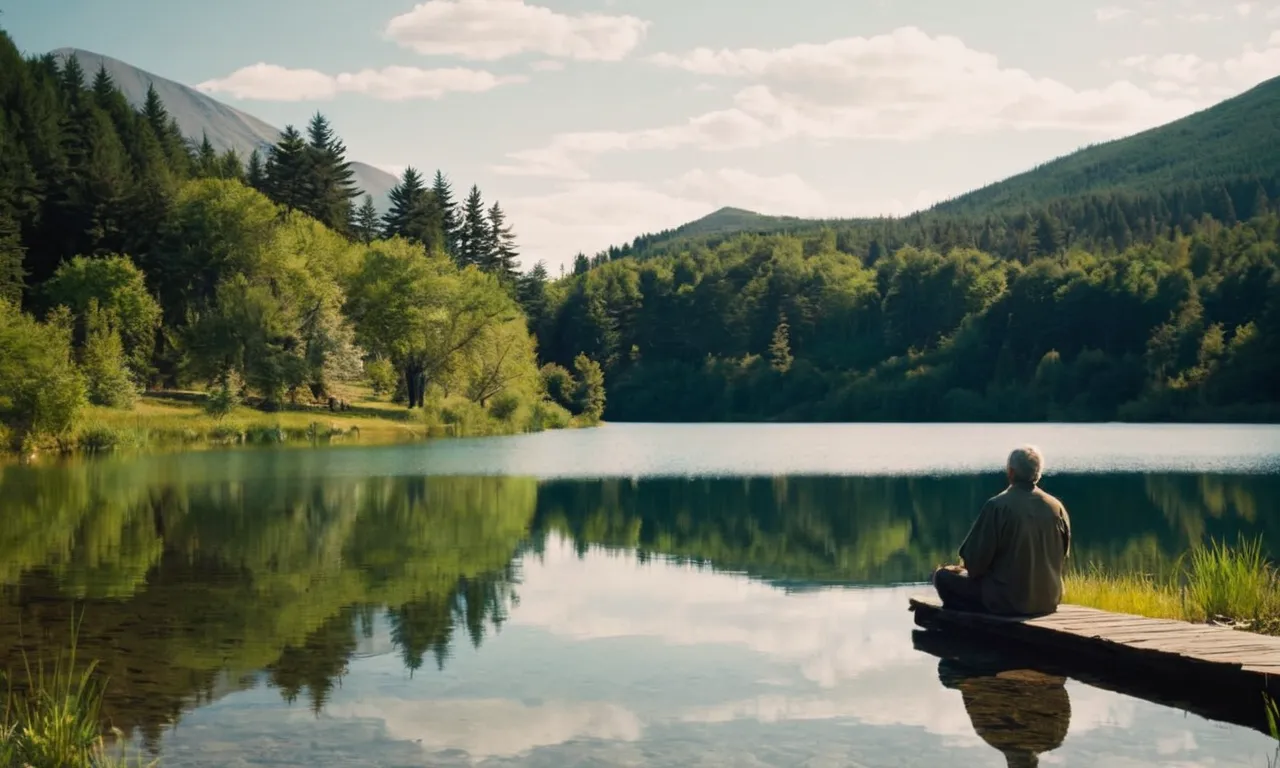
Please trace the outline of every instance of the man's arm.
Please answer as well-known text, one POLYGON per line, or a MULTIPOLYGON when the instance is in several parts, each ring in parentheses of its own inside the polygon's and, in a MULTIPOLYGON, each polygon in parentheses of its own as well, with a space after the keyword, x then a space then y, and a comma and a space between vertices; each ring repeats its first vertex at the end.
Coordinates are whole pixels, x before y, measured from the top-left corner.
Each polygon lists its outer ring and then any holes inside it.
POLYGON ((997 512, 993 504, 989 501, 984 504, 960 548, 959 553, 971 577, 978 578, 985 574, 989 569, 996 553, 998 542, 998 529, 997 512))

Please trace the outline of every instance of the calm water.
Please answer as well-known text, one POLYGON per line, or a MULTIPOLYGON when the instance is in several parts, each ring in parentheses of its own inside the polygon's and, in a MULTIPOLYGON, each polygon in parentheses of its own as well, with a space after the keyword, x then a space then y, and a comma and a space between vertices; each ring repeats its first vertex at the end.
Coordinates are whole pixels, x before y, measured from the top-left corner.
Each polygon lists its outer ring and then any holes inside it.
POLYGON ((110 677, 107 716, 170 766, 523 765, 791 766, 1008 765, 1138 765, 1266 765, 1276 746, 1262 734, 1086 684, 1022 659, 951 645, 914 631, 905 604, 934 565, 951 559, 979 504, 1002 487, 999 464, 1010 446, 1028 439, 1042 445, 1050 465, 1045 484, 1072 512, 1080 558, 1128 568, 1155 568, 1205 536, 1262 535, 1269 544, 1280 540, 1280 428, 1012 425, 702 426, 613 425, 597 430, 392 447, 209 452, 0 469, 0 666, 17 667, 23 650, 49 653, 68 637, 72 612, 83 610, 80 653, 98 657, 110 677))

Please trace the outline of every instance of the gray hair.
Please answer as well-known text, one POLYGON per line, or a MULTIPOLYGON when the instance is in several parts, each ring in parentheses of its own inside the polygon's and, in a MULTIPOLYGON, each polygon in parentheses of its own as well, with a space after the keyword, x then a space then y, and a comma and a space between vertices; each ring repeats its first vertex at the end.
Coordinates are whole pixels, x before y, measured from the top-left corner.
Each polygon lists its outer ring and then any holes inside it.
POLYGON ((1026 445, 1015 449, 1009 455, 1007 465, 1012 472, 1014 480, 1035 484, 1040 480, 1043 464, 1043 458, 1038 448, 1031 445, 1026 445))

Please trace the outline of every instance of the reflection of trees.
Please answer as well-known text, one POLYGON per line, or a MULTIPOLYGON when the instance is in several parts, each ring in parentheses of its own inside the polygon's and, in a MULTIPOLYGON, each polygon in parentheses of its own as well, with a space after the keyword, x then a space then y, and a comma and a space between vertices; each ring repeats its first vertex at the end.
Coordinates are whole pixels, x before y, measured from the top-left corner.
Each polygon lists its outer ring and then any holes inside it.
MULTIPOLYGON (((592 545, 638 550, 643 556, 664 555, 771 579, 883 583, 923 580, 935 565, 952 559, 982 502, 1001 489, 1000 478, 956 477, 893 477, 603 480, 550 482, 539 488, 537 529, 571 535, 580 552, 592 545)), ((1236 532, 1280 534, 1280 520, 1257 515, 1256 510, 1280 502, 1280 477, 1259 475, 1116 475, 1059 475, 1046 479, 1046 488, 1065 501, 1073 518, 1076 564, 1095 562, 1115 567, 1155 569, 1171 561, 1204 535, 1234 536, 1236 532)))
POLYGON ((343 673, 360 634, 370 635, 377 608, 387 606, 405 660, 422 659, 418 648, 429 649, 442 662, 455 627, 465 628, 475 644, 505 619, 515 577, 510 561, 528 531, 536 500, 536 482, 521 478, 307 478, 286 472, 249 481, 149 475, 142 463, 108 466, 89 462, 62 467, 6 469, 0 477, 0 498, 6 499, 0 546, 0 669, 20 670, 22 651, 45 652, 68 641, 72 613, 84 609, 78 642, 81 658, 99 658, 109 679, 105 715, 125 730, 139 729, 150 742, 187 707, 248 683, 237 682, 260 670, 291 701, 304 691, 318 710, 343 673), (397 622, 397 615, 413 615, 412 622, 397 622))

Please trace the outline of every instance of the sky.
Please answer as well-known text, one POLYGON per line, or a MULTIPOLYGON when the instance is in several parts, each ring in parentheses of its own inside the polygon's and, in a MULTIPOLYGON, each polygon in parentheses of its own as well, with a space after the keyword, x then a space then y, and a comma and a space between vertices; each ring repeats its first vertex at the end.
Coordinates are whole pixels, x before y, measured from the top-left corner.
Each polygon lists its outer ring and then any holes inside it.
POLYGON ((554 0, 223 0, 215 4, 153 0, 0 0, 0 23, 29 54, 70 46, 101 53, 191 86, 275 125, 302 124, 317 110, 329 117, 354 158, 397 173, 407 165, 447 174, 461 194, 473 184, 507 211, 527 266, 541 259, 554 271, 580 251, 589 253, 732 206, 764 213, 819 217, 903 215, 1083 147, 1168 122, 1230 97, 1280 73, 1280 1, 1138 0, 1057 3, 1040 0, 554 0))

